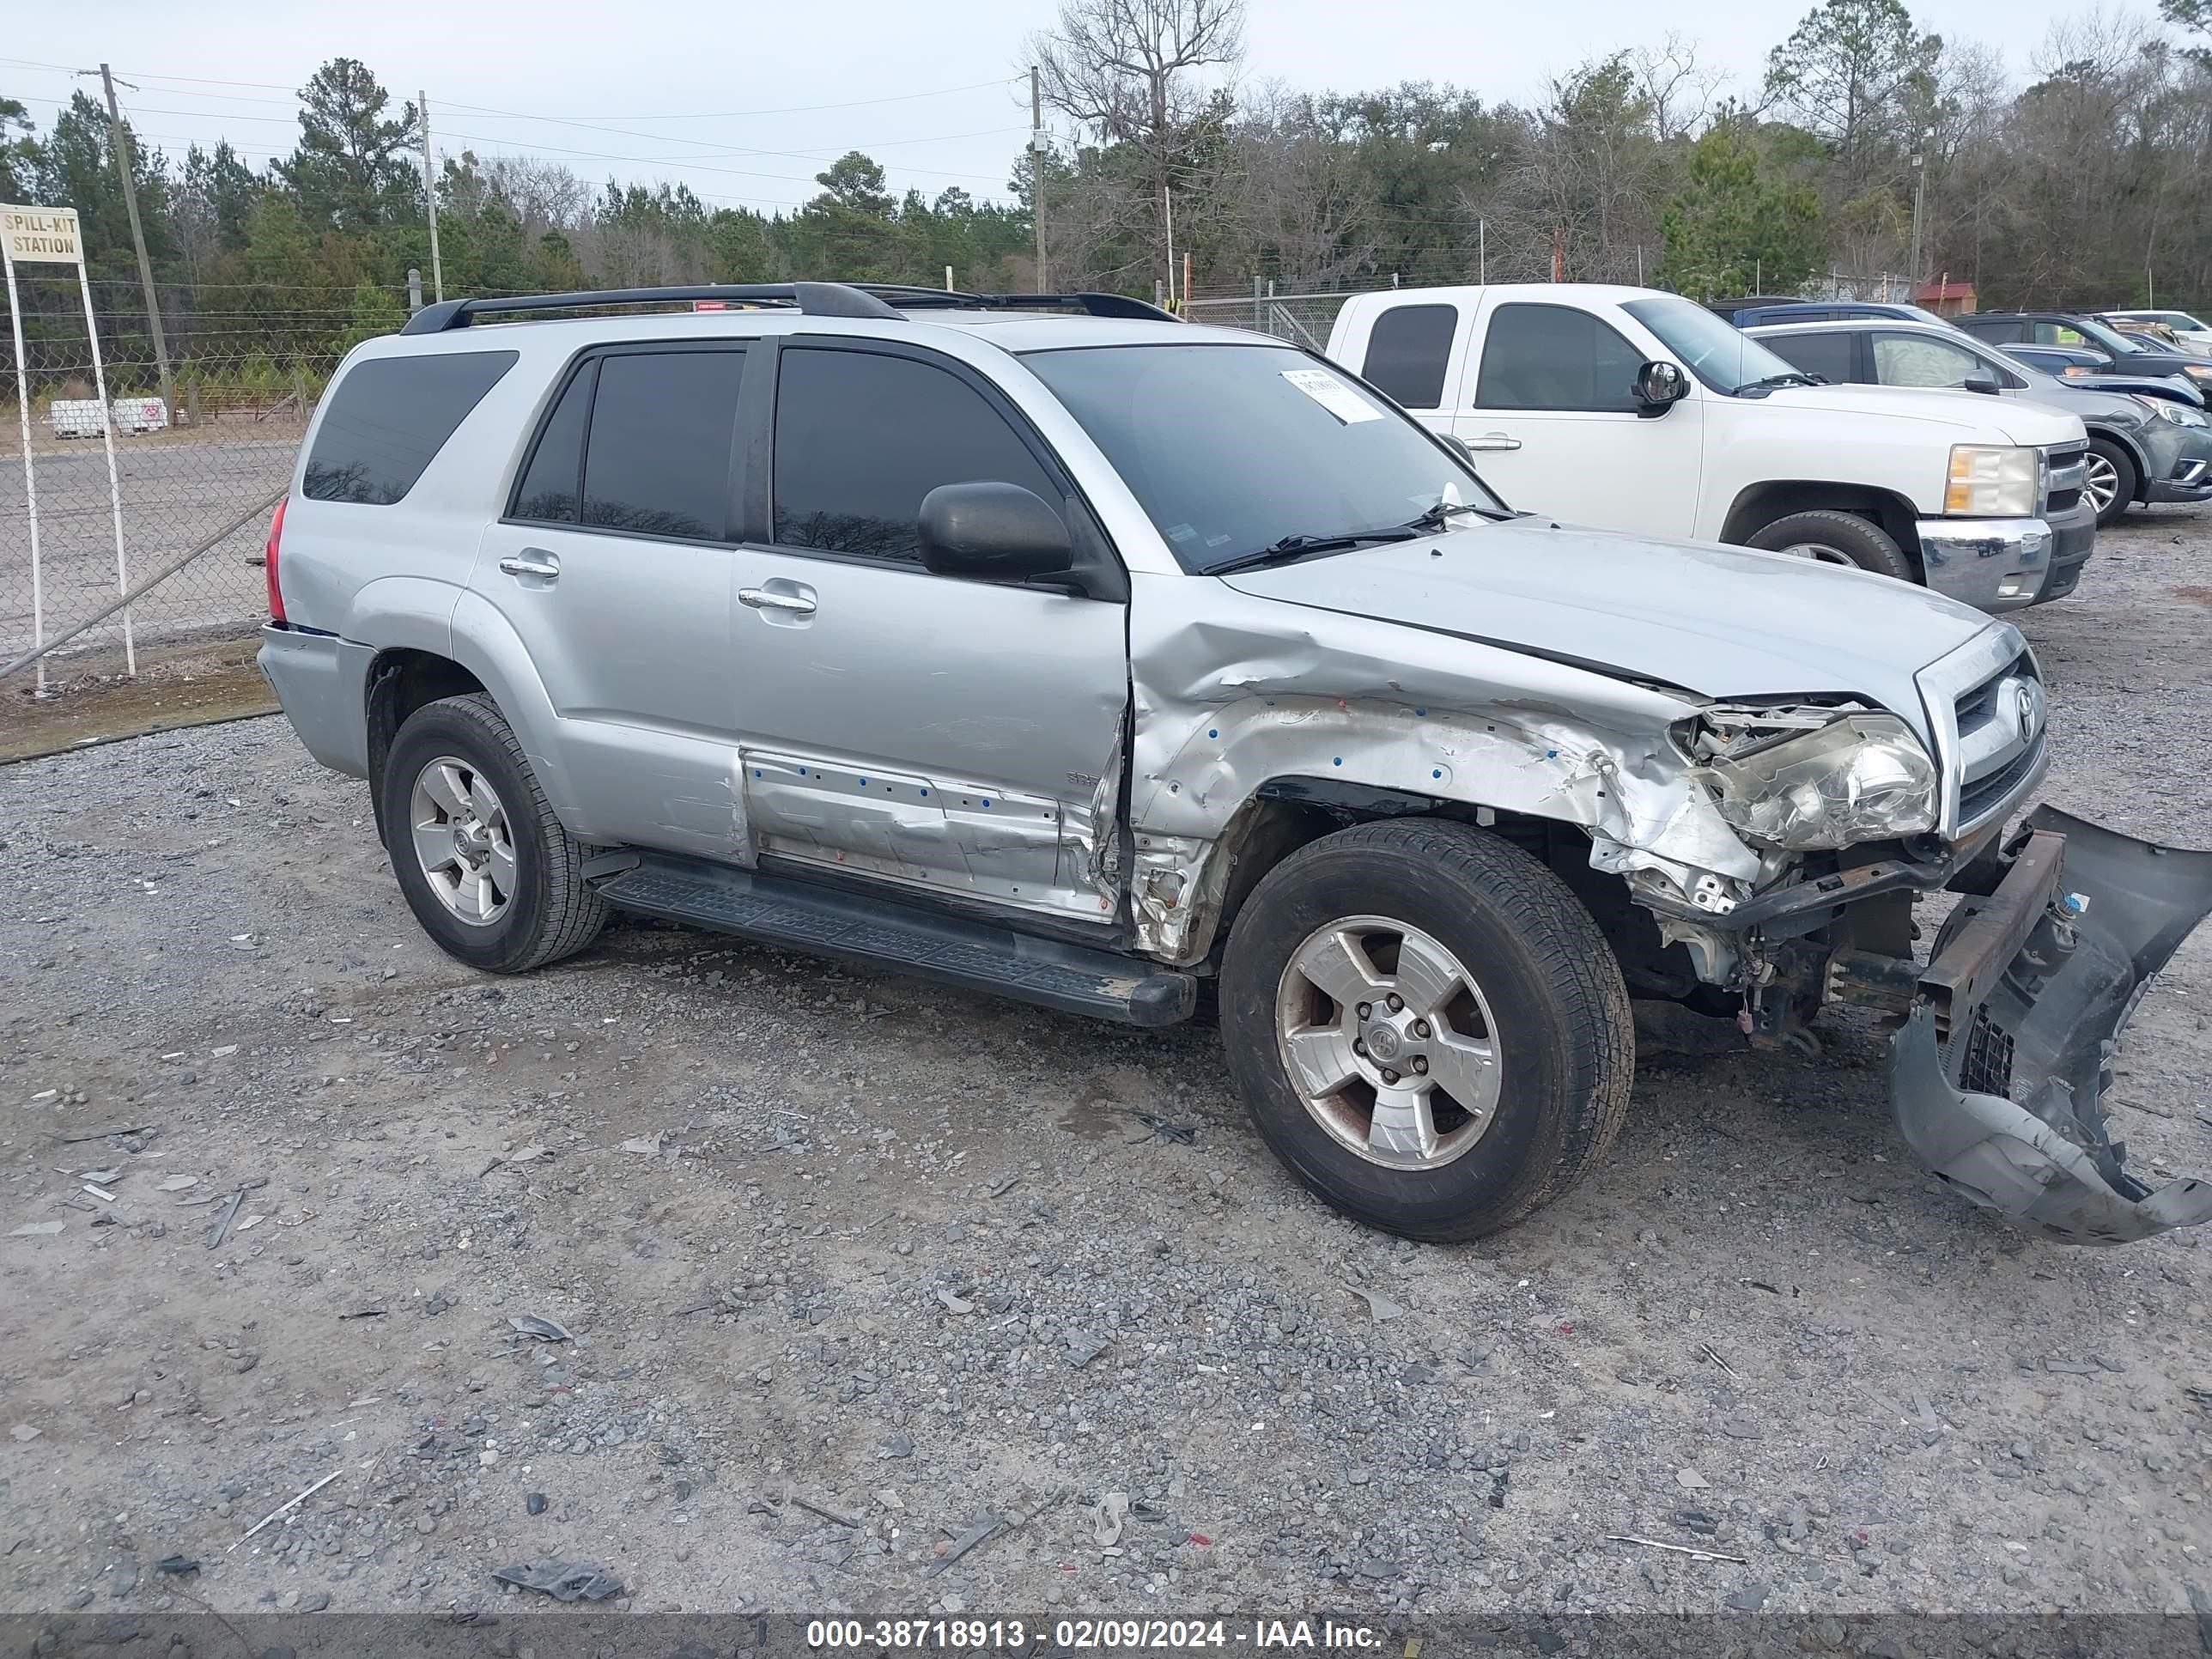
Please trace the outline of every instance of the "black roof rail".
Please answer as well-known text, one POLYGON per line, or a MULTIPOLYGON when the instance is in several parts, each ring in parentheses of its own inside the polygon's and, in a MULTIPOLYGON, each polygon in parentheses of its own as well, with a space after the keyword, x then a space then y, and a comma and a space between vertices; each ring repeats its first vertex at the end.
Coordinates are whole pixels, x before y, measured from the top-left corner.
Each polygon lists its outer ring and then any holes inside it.
POLYGON ((1146 301, 1115 294, 1091 291, 1054 294, 980 294, 917 286, 862 283, 850 285, 902 310, 939 308, 1029 310, 1078 309, 1095 317, 1163 321, 1181 321, 1174 313, 1146 301))
POLYGON ((769 284, 714 284, 604 290, 446 301, 426 306, 411 316, 399 332, 416 336, 467 327, 477 318, 535 312, 706 301, 789 307, 808 315, 899 319, 901 313, 880 298, 858 286, 830 283, 802 282, 769 284))

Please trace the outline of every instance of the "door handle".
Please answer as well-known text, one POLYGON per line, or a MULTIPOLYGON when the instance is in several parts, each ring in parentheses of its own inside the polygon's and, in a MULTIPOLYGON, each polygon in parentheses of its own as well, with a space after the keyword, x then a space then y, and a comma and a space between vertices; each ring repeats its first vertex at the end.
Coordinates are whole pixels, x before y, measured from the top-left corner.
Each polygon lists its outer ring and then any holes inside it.
POLYGON ((800 616, 811 616, 817 609, 811 593, 787 592, 764 588, 750 587, 739 590, 737 596, 741 605, 757 610, 773 610, 800 616))
POLYGON ((1500 452, 1518 450, 1522 446, 1521 441, 1503 433, 1493 432, 1481 436, 1463 441, 1469 450, 1478 452, 1500 452))
POLYGON ((535 577, 549 582, 557 580, 560 572, 558 562, 551 554, 529 549, 524 555, 501 557, 498 567, 503 573, 518 577, 535 577))

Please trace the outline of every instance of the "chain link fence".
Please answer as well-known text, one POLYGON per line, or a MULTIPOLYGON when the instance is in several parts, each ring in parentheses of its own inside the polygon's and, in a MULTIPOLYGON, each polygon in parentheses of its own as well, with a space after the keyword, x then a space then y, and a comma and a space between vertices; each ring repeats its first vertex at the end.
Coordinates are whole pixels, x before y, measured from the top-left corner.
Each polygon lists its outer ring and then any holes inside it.
POLYGON ((1246 328, 1316 350, 1323 349, 1338 312, 1349 295, 1364 289, 1277 294, 1269 283, 1250 293, 1196 295, 1182 302, 1183 313, 1192 321, 1213 325, 1246 328))
POLYGON ((336 365, 345 317, 258 318, 233 337, 208 315, 172 349, 172 400, 166 403, 138 315, 96 316, 107 402, 100 401, 91 340, 70 272, 55 279, 27 266, 17 270, 27 334, 23 368, 28 408, 20 401, 13 337, 0 331, 0 671, 46 647, 0 679, 0 695, 38 694, 132 672, 177 643, 248 638, 266 613, 265 584, 259 562, 270 507, 289 480, 309 415, 336 365))

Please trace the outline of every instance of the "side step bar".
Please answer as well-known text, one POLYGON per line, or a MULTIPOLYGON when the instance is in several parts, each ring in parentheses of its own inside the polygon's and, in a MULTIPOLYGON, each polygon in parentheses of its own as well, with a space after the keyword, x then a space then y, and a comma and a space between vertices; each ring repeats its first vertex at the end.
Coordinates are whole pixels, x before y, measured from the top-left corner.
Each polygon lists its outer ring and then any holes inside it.
POLYGON ((1007 928, 809 884, 664 854, 640 854, 635 864, 598 883, 598 891, 619 908, 738 935, 760 942, 1128 1024, 1156 1028, 1187 1020, 1195 1009, 1196 981, 1192 975, 1116 953, 1033 937, 1007 928))

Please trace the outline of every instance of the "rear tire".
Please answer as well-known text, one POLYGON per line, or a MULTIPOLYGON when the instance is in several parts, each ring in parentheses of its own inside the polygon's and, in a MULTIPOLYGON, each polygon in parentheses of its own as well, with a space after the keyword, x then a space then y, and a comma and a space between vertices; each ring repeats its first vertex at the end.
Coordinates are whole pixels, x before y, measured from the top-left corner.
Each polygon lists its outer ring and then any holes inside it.
POLYGON ((2119 520, 2134 502, 2140 483, 2139 473, 2131 457, 2121 446, 2105 437, 2092 437, 2084 490, 2097 507, 2096 525, 2102 529, 2119 520))
POLYGON ((1788 553, 1817 562, 1848 565, 1904 581, 1918 583, 1918 574, 1897 542, 1869 520, 1840 510, 1820 509, 1792 514, 1755 532, 1745 544, 1759 550, 1788 553))
POLYGON ((1572 1187, 1604 1152, 1626 1115, 1633 1071, 1633 1017, 1616 961, 1594 921, 1559 877, 1516 847, 1479 829, 1430 818, 1358 825, 1306 845, 1269 872, 1242 908, 1224 954, 1220 1015, 1229 1065, 1263 1139, 1298 1178, 1329 1203, 1370 1227, 1432 1242, 1469 1240, 1508 1227, 1572 1187))
POLYGON ((486 972, 521 973, 583 950, 602 930, 611 908, 582 879, 583 851, 553 814, 511 728, 489 696, 474 694, 437 700, 416 711, 399 728, 379 781, 385 842, 403 893, 421 926, 447 955, 486 972))

